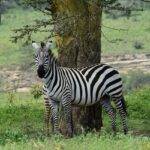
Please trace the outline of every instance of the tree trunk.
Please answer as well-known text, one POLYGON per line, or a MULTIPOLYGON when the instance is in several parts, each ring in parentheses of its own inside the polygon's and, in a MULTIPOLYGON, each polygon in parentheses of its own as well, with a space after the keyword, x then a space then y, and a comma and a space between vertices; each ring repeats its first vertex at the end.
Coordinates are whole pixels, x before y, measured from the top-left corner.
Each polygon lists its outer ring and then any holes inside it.
MULTIPOLYGON (((82 67, 97 63, 100 63, 101 38, 101 24, 102 10, 101 3, 97 0, 93 3, 83 0, 53 0, 52 7, 51 9, 53 18, 56 22, 54 26, 54 30, 56 35, 57 35, 55 39, 58 47, 58 55, 59 61, 62 66, 73 67, 82 67)), ((74 130, 75 134, 81 133, 82 129, 85 130, 94 129, 98 130, 102 126, 101 109, 101 105, 97 104, 90 107, 72 107, 72 111, 74 130)), ((65 132, 64 122, 62 121, 60 128, 65 132)))

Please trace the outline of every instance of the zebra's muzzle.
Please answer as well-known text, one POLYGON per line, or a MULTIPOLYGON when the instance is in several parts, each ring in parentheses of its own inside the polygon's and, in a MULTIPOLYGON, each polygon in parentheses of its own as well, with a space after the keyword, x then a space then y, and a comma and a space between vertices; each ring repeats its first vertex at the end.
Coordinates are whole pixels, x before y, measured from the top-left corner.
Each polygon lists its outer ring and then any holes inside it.
POLYGON ((44 66, 42 65, 41 64, 38 68, 37 73, 39 77, 40 78, 44 78, 45 74, 44 66))

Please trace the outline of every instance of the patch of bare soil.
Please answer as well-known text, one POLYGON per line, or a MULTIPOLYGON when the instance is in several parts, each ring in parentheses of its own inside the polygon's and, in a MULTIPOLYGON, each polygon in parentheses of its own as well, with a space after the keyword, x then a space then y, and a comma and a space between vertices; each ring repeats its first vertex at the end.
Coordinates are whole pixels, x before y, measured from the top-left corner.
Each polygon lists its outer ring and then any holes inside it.
POLYGON ((22 70, 22 67, 20 67, 12 65, 13 66, 6 67, 6 66, 4 67, 0 66, 0 92, 14 91, 19 92, 29 92, 30 88, 33 84, 41 83, 41 82, 37 76, 36 71, 33 70, 36 70, 32 67, 28 68, 29 69, 22 70))
POLYGON ((106 56, 102 57, 102 61, 100 62, 104 63, 109 64, 115 68, 120 72, 125 73, 127 73, 132 70, 132 71, 136 70, 140 70, 144 72, 145 73, 150 73, 150 54, 134 54, 130 55, 126 54, 124 55, 108 56, 106 56))

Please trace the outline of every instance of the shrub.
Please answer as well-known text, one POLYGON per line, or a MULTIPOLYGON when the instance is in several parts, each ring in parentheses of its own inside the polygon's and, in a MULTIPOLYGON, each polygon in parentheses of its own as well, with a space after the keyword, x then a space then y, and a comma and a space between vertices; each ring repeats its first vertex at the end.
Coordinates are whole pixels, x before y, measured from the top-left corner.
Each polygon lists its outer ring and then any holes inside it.
POLYGON ((135 49, 143 49, 144 47, 143 48, 143 43, 139 42, 136 41, 134 44, 135 49))
POLYGON ((42 95, 42 89, 41 85, 37 84, 33 84, 35 85, 32 85, 30 92, 36 100, 37 99, 42 95))
POLYGON ((142 119, 150 119, 150 87, 147 86, 145 87, 144 88, 139 90, 135 90, 135 91, 127 95, 126 98, 127 103, 128 107, 128 114, 130 117, 142 119))
POLYGON ((8 100, 9 106, 12 106, 14 104, 15 98, 15 93, 13 92, 8 92, 8 100))
POLYGON ((142 73, 144 72, 138 70, 136 71, 132 71, 127 74, 128 75, 123 75, 123 79, 124 85, 123 83, 124 87, 124 92, 127 93, 136 89, 142 88, 142 87, 146 85, 150 85, 150 74, 146 73, 142 73))

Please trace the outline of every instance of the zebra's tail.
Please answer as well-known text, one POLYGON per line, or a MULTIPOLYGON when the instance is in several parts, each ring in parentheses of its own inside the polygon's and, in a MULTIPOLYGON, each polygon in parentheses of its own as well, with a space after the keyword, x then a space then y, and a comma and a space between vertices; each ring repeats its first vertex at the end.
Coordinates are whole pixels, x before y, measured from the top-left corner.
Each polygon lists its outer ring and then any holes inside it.
POLYGON ((123 109, 126 114, 127 114, 127 105, 125 100, 123 96, 122 96, 121 100, 123 109))

